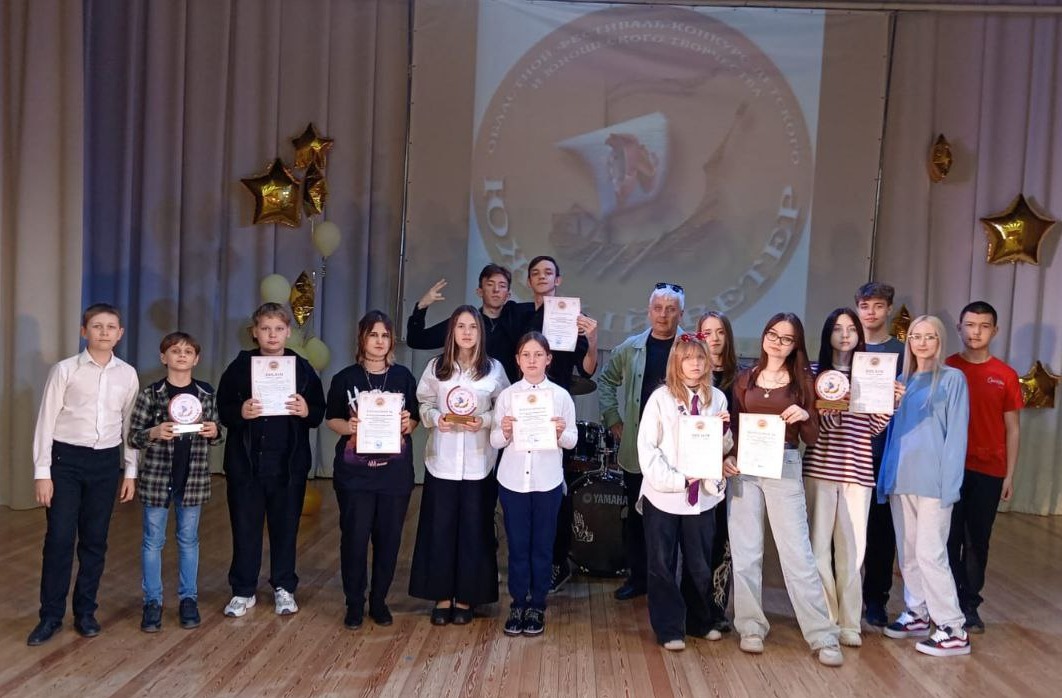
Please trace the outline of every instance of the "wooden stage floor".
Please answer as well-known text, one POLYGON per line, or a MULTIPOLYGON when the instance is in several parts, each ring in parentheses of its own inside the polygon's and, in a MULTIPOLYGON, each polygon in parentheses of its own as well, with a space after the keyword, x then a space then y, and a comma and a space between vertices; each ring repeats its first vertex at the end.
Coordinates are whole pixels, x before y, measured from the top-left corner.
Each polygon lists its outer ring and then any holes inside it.
MULTIPOLYGON (((502 586, 502 603, 483 608, 471 626, 435 628, 427 621, 430 605, 405 594, 419 492, 414 493, 398 574, 389 601, 396 618, 393 627, 375 627, 369 618, 358 632, 343 628, 336 503, 328 480, 310 483, 324 495, 321 513, 304 519, 300 533, 298 615, 280 618, 274 615, 264 566, 258 606, 241 619, 227 619, 220 612, 230 595, 226 580, 230 543, 223 478, 215 478, 213 500, 207 505, 201 524, 200 603, 204 623, 197 630, 183 631, 176 622, 174 542, 168 539, 163 576, 167 591, 163 632, 151 635, 140 632, 139 504, 117 506, 98 616, 104 632, 90 641, 75 634, 68 616, 58 636, 42 647, 28 648, 24 640, 36 621, 44 510, 18 512, 0 508, 0 565, 11 574, 0 598, 0 696, 78 697, 111 696, 586 696, 966 696, 1058 696, 1062 682, 1062 519, 1004 513, 997 518, 983 615, 988 633, 975 637, 972 656, 942 659, 917 654, 911 641, 895 641, 868 630, 862 649, 845 649, 845 665, 837 670, 819 666, 801 640, 775 562, 769 562, 764 596, 773 626, 764 656, 744 655, 733 634, 716 643, 692 639, 684 652, 670 653, 654 644, 644 598, 624 603, 611 598, 618 581, 577 577, 549 603, 546 634, 537 638, 508 638, 500 631, 507 598, 502 586)), ((889 611, 900 611, 898 577, 889 611)))

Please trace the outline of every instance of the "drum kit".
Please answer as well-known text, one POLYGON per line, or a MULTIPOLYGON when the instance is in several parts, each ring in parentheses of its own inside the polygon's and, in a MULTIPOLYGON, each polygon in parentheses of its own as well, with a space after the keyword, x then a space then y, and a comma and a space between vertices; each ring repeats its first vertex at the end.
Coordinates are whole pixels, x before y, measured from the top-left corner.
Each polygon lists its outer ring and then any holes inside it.
POLYGON ((611 431, 602 424, 585 421, 577 421, 578 441, 575 448, 565 451, 564 466, 573 512, 570 560, 582 574, 605 577, 623 576, 627 573, 623 535, 623 522, 627 514, 627 502, 623 484, 623 478, 616 459, 618 444, 611 431))

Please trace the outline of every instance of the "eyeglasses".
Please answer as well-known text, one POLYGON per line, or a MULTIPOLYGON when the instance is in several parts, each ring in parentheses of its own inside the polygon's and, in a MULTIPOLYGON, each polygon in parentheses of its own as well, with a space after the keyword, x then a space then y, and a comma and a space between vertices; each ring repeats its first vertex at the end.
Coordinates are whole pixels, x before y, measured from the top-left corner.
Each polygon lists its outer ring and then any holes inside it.
POLYGON ((780 335, 773 330, 768 330, 765 335, 765 338, 769 341, 780 344, 781 346, 786 347, 793 346, 795 342, 795 338, 792 336, 784 335, 780 335))
POLYGON ((684 290, 683 286, 676 284, 665 282, 659 282, 655 284, 654 290, 658 290, 669 289, 675 293, 684 294, 684 290))
POLYGON ((934 334, 913 334, 908 336, 908 340, 912 342, 920 342, 924 340, 930 342, 938 340, 938 335, 934 334))

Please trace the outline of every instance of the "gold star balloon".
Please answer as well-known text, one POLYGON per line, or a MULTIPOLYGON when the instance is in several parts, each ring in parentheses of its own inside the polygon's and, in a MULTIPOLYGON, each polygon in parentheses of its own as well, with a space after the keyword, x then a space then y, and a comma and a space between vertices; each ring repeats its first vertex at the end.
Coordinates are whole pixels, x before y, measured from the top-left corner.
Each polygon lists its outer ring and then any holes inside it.
POLYGON ((295 321, 298 326, 302 327, 313 313, 315 306, 315 284, 312 276, 305 271, 302 271, 292 286, 289 299, 295 321))
POLYGON ((906 342, 907 333, 912 320, 911 314, 905 305, 901 305, 898 313, 891 323, 889 333, 902 342, 906 342))
POLYGON ((302 202, 307 216, 322 214, 328 195, 328 189, 324 171, 314 161, 307 168, 303 179, 302 202))
POLYGON ((1036 361, 1028 373, 1020 377, 1020 381, 1024 404, 1028 408, 1053 408, 1056 389, 1059 381, 1059 377, 1050 373, 1040 361, 1036 361))
POLYGON ((1039 264, 1039 256, 1042 240, 1057 221, 1040 215, 1030 207, 1023 193, 1019 193, 1006 210, 995 215, 980 219, 984 227, 988 240, 986 262, 993 264, 1024 262, 1032 264, 1039 264))
POLYGON ((942 182, 948 175, 953 163, 953 156, 949 143, 943 134, 940 134, 931 149, 928 165, 930 177, 932 182, 937 183, 942 182))
POLYGON ((312 162, 316 162, 319 168, 326 169, 327 155, 334 143, 333 139, 319 134, 311 121, 300 136, 292 139, 295 150, 295 167, 300 169, 308 167, 312 162))
POLYGON ((278 157, 267 171, 255 177, 240 179, 255 198, 254 224, 278 223, 293 228, 299 227, 301 220, 300 183, 278 157))

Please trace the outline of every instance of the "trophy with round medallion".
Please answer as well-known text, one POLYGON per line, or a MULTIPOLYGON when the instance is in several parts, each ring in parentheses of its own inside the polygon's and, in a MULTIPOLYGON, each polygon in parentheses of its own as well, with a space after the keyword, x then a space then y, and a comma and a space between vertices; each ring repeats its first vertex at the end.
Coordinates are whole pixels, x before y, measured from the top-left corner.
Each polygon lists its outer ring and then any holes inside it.
POLYGON ((475 413, 478 403, 475 391, 463 386, 456 386, 447 393, 445 402, 448 412, 443 416, 443 420, 450 423, 467 425, 476 421, 475 413))
POLYGON ((194 395, 187 393, 180 393, 170 400, 168 411, 171 419, 174 423, 173 431, 175 435, 198 433, 204 428, 202 422, 203 410, 202 402, 194 395))
POLYGON ((817 409, 823 409, 847 411, 849 407, 850 382, 847 376, 839 370, 827 370, 818 375, 815 382, 815 390, 818 397, 815 404, 817 409))

